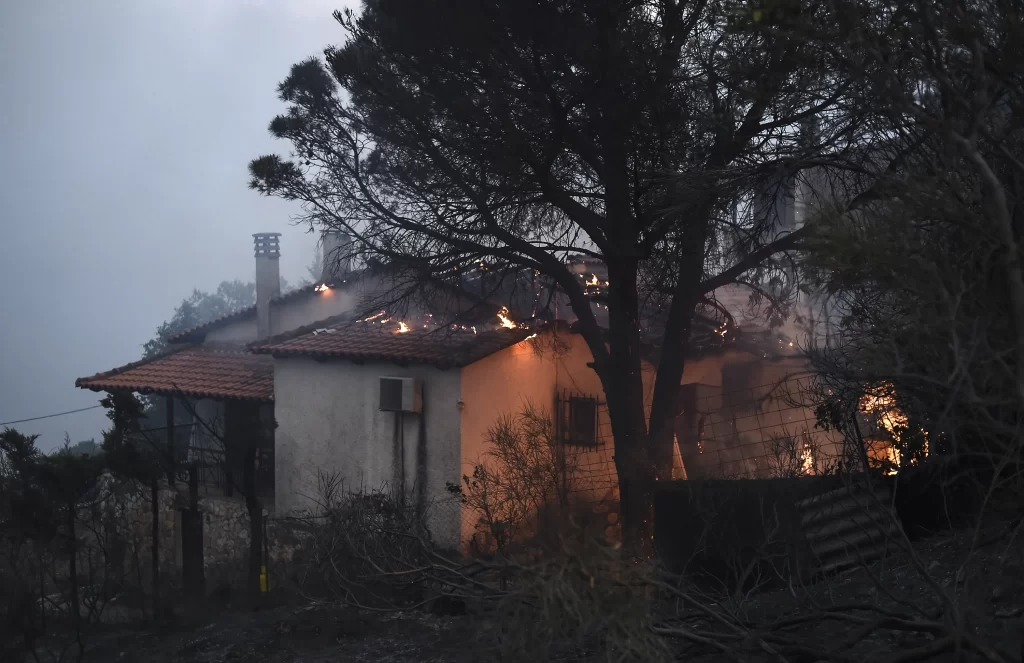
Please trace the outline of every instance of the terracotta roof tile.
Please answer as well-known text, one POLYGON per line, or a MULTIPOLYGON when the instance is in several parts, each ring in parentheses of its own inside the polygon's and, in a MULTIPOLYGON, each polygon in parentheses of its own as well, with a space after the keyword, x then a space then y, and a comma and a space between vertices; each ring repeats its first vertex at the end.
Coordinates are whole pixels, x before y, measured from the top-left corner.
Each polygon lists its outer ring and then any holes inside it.
POLYGON ((128 390, 144 394, 182 395, 200 398, 235 399, 273 401, 273 362, 271 357, 255 355, 239 347, 205 346, 194 346, 166 353, 152 359, 135 362, 113 370, 76 380, 76 387, 97 391, 128 390))
POLYGON ((468 330, 429 329, 415 328, 400 334, 395 323, 384 325, 333 318, 250 346, 253 352, 278 356, 334 357, 355 360, 375 360, 402 363, 435 365, 442 368, 466 366, 528 338, 534 332, 529 329, 499 329, 474 333, 468 330))

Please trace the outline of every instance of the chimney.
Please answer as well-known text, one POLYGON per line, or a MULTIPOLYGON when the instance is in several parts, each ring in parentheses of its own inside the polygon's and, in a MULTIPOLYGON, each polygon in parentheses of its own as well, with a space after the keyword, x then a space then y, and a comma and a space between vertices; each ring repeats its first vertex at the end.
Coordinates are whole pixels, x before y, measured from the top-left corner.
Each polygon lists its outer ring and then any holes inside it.
POLYGON ((331 283, 343 279, 351 270, 351 255, 353 241, 351 236, 346 233, 338 231, 326 231, 322 237, 322 273, 321 278, 324 283, 331 283))
POLYGON ((256 269, 256 290, 257 336, 261 340, 271 336, 270 313, 270 303, 272 299, 280 295, 280 277, 279 260, 280 254, 279 241, 280 233, 258 233, 253 235, 256 269))

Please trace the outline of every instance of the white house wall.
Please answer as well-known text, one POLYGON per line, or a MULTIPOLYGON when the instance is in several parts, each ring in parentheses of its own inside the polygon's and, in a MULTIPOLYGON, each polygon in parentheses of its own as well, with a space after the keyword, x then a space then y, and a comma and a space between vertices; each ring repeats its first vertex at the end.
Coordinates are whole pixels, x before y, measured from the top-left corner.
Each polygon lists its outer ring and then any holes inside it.
MULTIPOLYGON (((402 367, 385 363, 356 364, 342 360, 321 361, 305 358, 275 358, 276 472, 277 512, 290 513, 313 507, 318 496, 317 481, 320 472, 337 474, 349 490, 371 490, 399 484, 401 463, 396 462, 395 413, 379 411, 379 378, 383 376, 421 378, 424 386, 424 414, 403 414, 406 488, 414 493, 416 484, 425 485, 422 493, 429 502, 451 501, 444 485, 460 480, 460 421, 458 403, 461 393, 461 381, 458 369, 445 371, 425 366, 402 367), (422 451, 425 456, 425 481, 417 481, 418 455, 422 451), (425 439, 421 445, 421 417, 425 418, 425 439)), ((454 546, 458 544, 459 510, 448 502, 432 510, 432 534, 441 545, 454 546)))
POLYGON ((358 303, 358 294, 355 287, 339 287, 320 292, 310 293, 271 303, 271 334, 280 334, 334 316, 349 312, 356 308, 358 303))
MULTIPOLYGON (((274 335, 287 332, 323 319, 345 313, 355 308, 358 300, 354 289, 333 288, 326 291, 317 293, 311 292, 272 302, 270 334, 274 335)), ((252 315, 244 319, 228 322, 207 332, 205 338, 206 342, 223 342, 246 343, 258 340, 256 317, 252 315)))

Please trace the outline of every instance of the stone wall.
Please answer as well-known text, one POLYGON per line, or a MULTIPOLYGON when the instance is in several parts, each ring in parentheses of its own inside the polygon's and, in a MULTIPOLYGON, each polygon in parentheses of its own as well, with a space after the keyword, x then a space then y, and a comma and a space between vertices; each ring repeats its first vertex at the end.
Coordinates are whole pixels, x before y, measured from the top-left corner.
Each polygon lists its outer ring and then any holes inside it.
MULTIPOLYGON (((203 516, 204 569, 208 588, 225 584, 235 587, 244 586, 249 554, 250 534, 249 518, 244 500, 240 498, 206 497, 199 500, 199 508, 203 516)), ((272 575, 283 577, 298 555, 301 547, 301 532, 288 521, 275 519, 272 510, 265 509, 268 554, 269 554, 272 575)))
MULTIPOLYGON (((83 528, 81 535, 85 542, 95 547, 119 545, 123 550, 124 572, 127 585, 140 585, 148 592, 151 579, 152 549, 152 518, 151 495, 149 487, 135 483, 121 484, 108 478, 103 487, 102 513, 94 519, 99 527, 83 528)), ((203 523, 203 557, 206 585, 209 592, 224 585, 243 588, 248 564, 250 534, 249 519, 244 499, 240 497, 207 496, 199 498, 199 509, 203 523)), ((171 488, 164 483, 159 490, 159 555, 162 585, 173 589, 179 586, 182 566, 182 512, 189 505, 185 487, 171 488)), ((277 575, 296 560, 301 541, 301 533, 290 522, 274 520, 272 508, 263 512, 268 516, 267 541, 272 574, 277 575)))

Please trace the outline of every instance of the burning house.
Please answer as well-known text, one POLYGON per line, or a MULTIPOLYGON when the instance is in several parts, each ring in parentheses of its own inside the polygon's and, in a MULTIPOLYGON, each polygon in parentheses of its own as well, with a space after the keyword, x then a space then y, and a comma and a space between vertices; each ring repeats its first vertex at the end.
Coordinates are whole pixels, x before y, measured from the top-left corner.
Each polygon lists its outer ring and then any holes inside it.
MULTIPOLYGON (((99 391, 126 391, 187 401, 196 421, 175 441, 189 460, 216 458, 226 475, 240 470, 230 458, 216 455, 223 442, 251 434, 253 421, 267 422, 259 441, 259 484, 266 509, 282 515, 312 507, 321 473, 335 473, 350 489, 398 486, 425 504, 448 503, 432 523, 436 542, 459 548, 474 534, 477 523, 452 500, 446 486, 460 483, 486 451, 487 432, 501 416, 520 411, 528 401, 551 414, 561 441, 578 449, 587 499, 616 501, 617 484, 608 416, 590 350, 574 328, 572 310, 563 294, 531 270, 503 271, 502 266, 481 263, 461 274, 459 287, 366 315, 367 302, 388 294, 404 276, 374 264, 355 270, 347 257, 350 240, 341 234, 324 237, 325 270, 318 284, 286 294, 280 293, 278 235, 266 232, 254 236, 256 304, 176 335, 166 354, 77 380, 78 387, 99 391)), ((714 292, 714 303, 697 317, 681 387, 673 476, 771 477, 774 473, 807 474, 821 471, 830 441, 822 438, 810 409, 785 404, 776 387, 804 367, 792 337, 765 323, 745 291, 730 286, 714 292)), ((580 257, 571 260, 571 269, 584 284, 598 322, 606 325, 608 273, 601 261, 580 257)), ((652 313, 642 376, 649 399, 658 352, 657 316, 652 313)))

